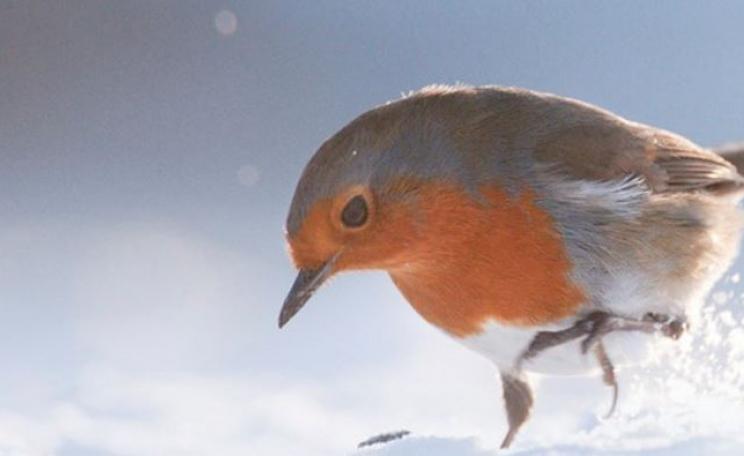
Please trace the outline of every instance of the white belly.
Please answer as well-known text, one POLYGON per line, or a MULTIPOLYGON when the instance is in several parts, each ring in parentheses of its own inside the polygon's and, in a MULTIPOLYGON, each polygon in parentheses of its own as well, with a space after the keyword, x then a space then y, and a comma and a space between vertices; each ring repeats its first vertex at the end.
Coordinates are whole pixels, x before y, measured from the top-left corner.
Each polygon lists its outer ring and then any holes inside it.
MULTIPOLYGON (((538 331, 553 331, 567 328, 574 323, 568 321, 555 326, 530 329, 521 329, 492 322, 487 323, 483 332, 477 335, 458 340, 464 345, 488 358, 503 370, 510 370, 538 331)), ((600 372, 596 359, 592 353, 585 355, 580 352, 580 339, 547 349, 535 358, 524 363, 523 369, 530 372, 553 375, 586 375, 600 372)), ((609 333, 603 340, 608 354, 615 365, 619 366, 644 362, 650 355, 654 346, 658 341, 658 336, 634 332, 609 333)))

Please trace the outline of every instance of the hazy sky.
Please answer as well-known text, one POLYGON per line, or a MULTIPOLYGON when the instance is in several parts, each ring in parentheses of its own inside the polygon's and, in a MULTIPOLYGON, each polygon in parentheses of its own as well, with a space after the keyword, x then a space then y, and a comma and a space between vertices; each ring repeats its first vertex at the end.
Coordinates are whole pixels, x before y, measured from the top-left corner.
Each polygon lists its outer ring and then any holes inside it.
MULTIPOLYGON (((276 329, 277 313, 294 274, 285 252, 281 229, 294 185, 306 161, 323 140, 362 111, 430 83, 510 84, 557 93, 596 103, 629 118, 667 128, 706 145, 744 138, 744 3, 740 1, 414 1, 352 2, 346 1, 0 0, 0 443, 0 455, 294 454, 325 455, 343 451, 373 433, 404 427, 463 436, 492 432, 497 441, 504 424, 496 375, 488 363, 447 340, 417 317, 382 274, 348 275, 322 290, 283 332, 276 329)), ((588 404, 603 405, 605 391, 599 386, 588 404)))

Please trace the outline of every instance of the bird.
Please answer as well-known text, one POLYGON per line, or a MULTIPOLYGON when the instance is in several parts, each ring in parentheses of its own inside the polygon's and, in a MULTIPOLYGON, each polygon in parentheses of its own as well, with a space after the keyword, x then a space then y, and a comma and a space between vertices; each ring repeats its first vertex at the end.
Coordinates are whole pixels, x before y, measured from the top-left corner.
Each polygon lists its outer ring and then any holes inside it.
POLYGON ((663 337, 677 339, 687 331, 708 292, 731 264, 738 250, 744 219, 736 206, 744 194, 744 144, 716 150, 703 147, 675 133, 626 119, 604 109, 570 98, 515 87, 459 85, 430 85, 362 113, 324 142, 305 166, 291 202, 285 228, 288 250, 298 274, 280 310, 279 327, 284 327, 328 278, 345 271, 385 270, 401 294, 421 317, 455 340, 492 360, 500 375, 508 428, 500 446, 507 449, 530 416, 535 399, 530 382, 531 373, 553 374, 598 373, 614 393, 608 416, 616 408, 618 387, 613 358, 631 338, 643 340, 646 347, 663 337))

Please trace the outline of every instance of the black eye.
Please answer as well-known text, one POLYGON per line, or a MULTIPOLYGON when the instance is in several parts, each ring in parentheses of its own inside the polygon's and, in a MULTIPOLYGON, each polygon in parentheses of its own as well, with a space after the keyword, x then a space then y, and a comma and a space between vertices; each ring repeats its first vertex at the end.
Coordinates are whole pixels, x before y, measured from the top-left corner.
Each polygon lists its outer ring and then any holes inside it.
POLYGON ((361 227, 367 221, 368 215, 368 210, 366 201, 361 195, 357 195, 348 202, 341 213, 341 219, 344 225, 351 228, 361 227))

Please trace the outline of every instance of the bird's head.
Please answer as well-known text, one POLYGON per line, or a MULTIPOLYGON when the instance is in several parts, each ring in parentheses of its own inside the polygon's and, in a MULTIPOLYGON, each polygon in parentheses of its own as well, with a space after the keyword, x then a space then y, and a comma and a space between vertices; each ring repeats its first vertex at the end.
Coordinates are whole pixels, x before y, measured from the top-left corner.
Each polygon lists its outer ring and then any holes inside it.
POLYGON ((308 163, 297 186, 287 220, 286 233, 290 254, 299 273, 284 303, 279 320, 280 327, 287 323, 328 278, 342 270, 379 269, 390 271, 402 268, 414 268, 417 261, 431 245, 424 246, 427 231, 434 223, 431 205, 424 202, 437 198, 440 207, 449 207, 441 188, 470 182, 472 163, 467 163, 463 155, 454 153, 457 135, 452 132, 460 98, 468 96, 465 89, 431 89, 372 110, 360 116, 324 143, 308 163))

